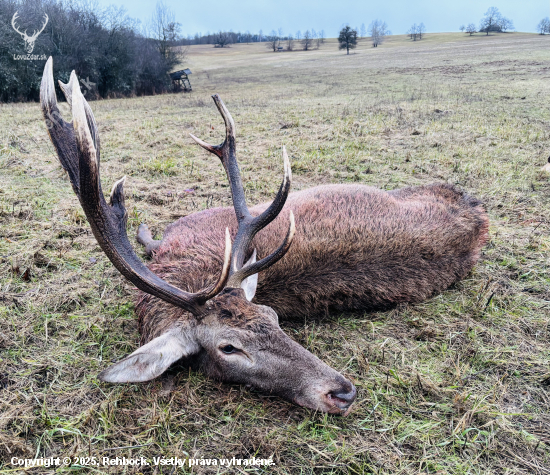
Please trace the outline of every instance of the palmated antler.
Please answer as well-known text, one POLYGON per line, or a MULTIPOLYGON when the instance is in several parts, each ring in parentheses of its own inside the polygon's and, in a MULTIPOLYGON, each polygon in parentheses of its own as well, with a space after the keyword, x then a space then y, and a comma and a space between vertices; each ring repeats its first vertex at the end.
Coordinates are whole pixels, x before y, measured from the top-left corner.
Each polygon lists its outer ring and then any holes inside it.
POLYGON ((238 224, 238 229, 232 250, 230 277, 227 283, 228 287, 239 287, 244 279, 271 266, 284 256, 291 244, 295 230, 294 216, 291 210, 289 217, 290 223, 287 234, 283 242, 277 250, 268 256, 243 268, 247 251, 255 235, 275 219, 282 210, 288 196, 291 184, 291 167, 284 145, 282 153, 284 164, 284 178, 276 197, 267 209, 256 218, 251 215, 246 204, 244 191, 236 156, 235 126, 232 116, 218 94, 211 96, 224 120, 226 128, 226 137, 223 143, 219 145, 211 145, 190 134, 193 139, 202 147, 220 158, 230 183, 233 203, 238 224))
POLYGON ((68 84, 59 83, 72 110, 73 120, 72 124, 63 120, 58 110, 53 77, 53 62, 51 56, 46 63, 41 85, 40 99, 49 134, 63 168, 67 171, 74 191, 78 197, 98 243, 115 267, 138 288, 163 300, 197 315, 202 313, 205 302, 213 297, 224 288, 229 275, 231 251, 231 241, 228 228, 226 231, 226 243, 224 265, 217 282, 197 293, 186 292, 168 283, 150 271, 141 261, 135 253, 128 239, 126 231, 127 213, 124 204, 123 186, 126 176, 114 184, 110 197, 110 204, 107 204, 102 191, 99 171, 100 157, 100 146, 97 126, 91 109, 81 92, 75 72, 73 70, 68 84))

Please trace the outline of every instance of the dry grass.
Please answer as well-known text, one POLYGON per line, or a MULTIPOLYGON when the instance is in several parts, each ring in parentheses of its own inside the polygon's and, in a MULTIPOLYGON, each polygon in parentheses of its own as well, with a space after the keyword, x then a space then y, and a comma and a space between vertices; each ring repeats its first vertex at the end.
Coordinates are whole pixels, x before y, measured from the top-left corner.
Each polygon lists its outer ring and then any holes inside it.
MULTIPOLYGON (((347 57, 330 42, 318 51, 273 54, 261 45, 239 45, 226 50, 191 47, 193 93, 92 103, 102 138, 102 171, 105 188, 124 173, 129 176, 127 188, 130 232, 145 221, 160 235, 169 222, 197 210, 231 203, 220 163, 191 143, 188 132, 213 142, 221 140, 224 126, 208 95, 218 91, 236 119, 240 160, 250 204, 270 199, 276 191, 282 171, 280 147, 286 143, 294 167, 294 190, 328 182, 360 182, 387 189, 442 180, 457 184, 484 200, 491 218, 491 239, 478 266, 468 278, 429 302, 384 313, 332 316, 331 320, 281 324, 287 333, 356 383, 360 394, 351 414, 345 418, 316 413, 240 387, 219 384, 178 366, 149 384, 107 385, 95 379, 100 370, 135 349, 138 342, 131 287, 121 278, 95 244, 81 210, 57 162, 36 104, 0 106, 0 473, 12 473, 11 456, 113 456, 275 457, 269 473, 483 474, 550 473, 550 404, 549 177, 540 170, 550 150, 550 38, 516 33, 485 38, 433 34, 414 44, 398 36, 376 50, 363 46, 347 57)), ((71 472, 170 474, 173 467, 71 468, 71 472)), ((213 469, 199 468, 193 473, 218 473, 213 469)))

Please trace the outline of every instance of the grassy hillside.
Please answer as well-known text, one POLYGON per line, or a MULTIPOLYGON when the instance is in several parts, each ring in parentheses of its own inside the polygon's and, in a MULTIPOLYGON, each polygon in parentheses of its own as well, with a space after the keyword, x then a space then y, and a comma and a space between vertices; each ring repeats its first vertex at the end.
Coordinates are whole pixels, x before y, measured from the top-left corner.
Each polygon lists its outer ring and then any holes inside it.
MULTIPOLYGON (((415 43, 397 35, 375 50, 365 43, 347 57, 331 39, 316 51, 272 53, 263 44, 237 45, 227 49, 193 45, 189 55, 193 93, 92 102, 102 141, 102 176, 105 189, 125 173, 130 234, 144 221, 160 236, 165 226, 179 217, 212 206, 231 205, 222 166, 191 141, 188 132, 211 142, 222 141, 225 129, 209 94, 220 93, 236 121, 239 159, 250 205, 268 200, 277 192, 282 171, 281 146, 285 144, 292 160, 294 191, 322 183, 363 183, 386 189, 440 181, 456 184, 484 201, 491 219, 491 239, 479 264, 465 280, 427 302, 382 313, 333 315, 328 320, 281 323, 282 328, 293 338, 357 384, 359 396, 350 415, 344 418, 317 413, 242 387, 220 384, 180 366, 148 384, 109 385, 97 381, 96 374, 137 347, 139 338, 133 307, 133 289, 114 269, 98 247, 53 151, 37 104, 0 105, 0 474, 13 473, 12 456, 179 457, 273 457, 276 466, 255 473, 495 474, 550 473, 550 313, 549 268, 550 176, 540 170, 550 152, 550 37, 519 33, 490 36, 451 34, 430 35, 415 43)), ((150 467, 77 467, 58 469, 55 473, 248 473, 250 469, 150 467)))

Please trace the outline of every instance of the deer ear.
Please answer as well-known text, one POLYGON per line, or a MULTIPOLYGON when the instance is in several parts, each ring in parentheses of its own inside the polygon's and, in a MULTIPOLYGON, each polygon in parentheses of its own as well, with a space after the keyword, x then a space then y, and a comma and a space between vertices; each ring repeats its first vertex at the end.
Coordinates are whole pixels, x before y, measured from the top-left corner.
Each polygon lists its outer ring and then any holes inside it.
POLYGON ((198 343, 193 339, 184 334, 181 329, 172 329, 151 341, 134 352, 119 362, 108 368, 99 374, 98 378, 103 381, 113 383, 140 382, 148 381, 157 377, 163 373, 171 364, 183 357, 197 353, 200 349, 198 343))
MULTIPOLYGON (((247 300, 250 301, 253 299, 256 292, 258 281, 258 272, 244 279, 241 284, 241 288, 244 290, 247 300)), ((256 258, 256 249, 254 249, 253 253, 249 260, 243 265, 243 268, 255 263, 257 259, 256 258)))

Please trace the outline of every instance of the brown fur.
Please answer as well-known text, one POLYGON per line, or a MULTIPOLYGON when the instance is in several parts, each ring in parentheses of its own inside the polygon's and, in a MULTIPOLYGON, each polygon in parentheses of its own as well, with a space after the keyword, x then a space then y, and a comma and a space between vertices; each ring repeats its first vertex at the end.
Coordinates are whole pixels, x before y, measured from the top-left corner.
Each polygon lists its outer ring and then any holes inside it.
MULTIPOLYGON (((344 311, 384 309, 403 302, 420 302, 445 289, 468 273, 479 258, 481 249, 488 239, 488 218, 480 202, 448 184, 433 184, 387 192, 363 185, 330 185, 317 187, 290 194, 283 210, 273 223, 258 233, 253 242, 259 259, 269 254, 283 239, 288 227, 288 214, 291 209, 296 217, 296 233, 293 243, 285 257, 259 275, 258 287, 253 303, 270 306, 282 318, 322 316, 331 311, 344 311)), ((233 208, 214 208, 182 218, 167 227, 161 243, 149 267, 156 274, 186 291, 197 291, 216 279, 222 264, 225 227, 229 227, 233 238, 236 232, 236 221, 233 208)), ((186 312, 143 293, 138 299, 138 312, 143 343, 161 334, 179 320, 194 319, 186 312)), ((260 204, 250 210, 253 215, 261 213, 269 204, 260 204)))

